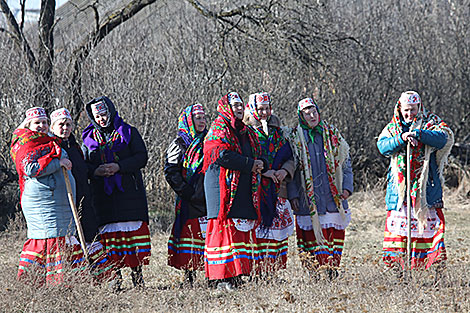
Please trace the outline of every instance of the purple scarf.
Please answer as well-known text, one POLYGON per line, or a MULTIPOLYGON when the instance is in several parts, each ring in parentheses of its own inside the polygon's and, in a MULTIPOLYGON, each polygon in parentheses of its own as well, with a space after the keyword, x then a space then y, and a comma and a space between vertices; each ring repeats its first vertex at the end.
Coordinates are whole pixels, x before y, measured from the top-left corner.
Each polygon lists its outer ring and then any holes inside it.
MULTIPOLYGON (((102 164, 117 162, 120 160, 116 153, 127 147, 131 138, 131 126, 124 122, 123 121, 116 112, 113 123, 114 129, 107 140, 103 135, 93 124, 93 123, 84 129, 82 136, 83 143, 92 151, 99 150, 102 164)), ((111 194, 116 186, 120 191, 124 192, 122 185, 122 176, 118 173, 117 173, 109 177, 104 177, 104 190, 107 195, 111 195, 111 194)))

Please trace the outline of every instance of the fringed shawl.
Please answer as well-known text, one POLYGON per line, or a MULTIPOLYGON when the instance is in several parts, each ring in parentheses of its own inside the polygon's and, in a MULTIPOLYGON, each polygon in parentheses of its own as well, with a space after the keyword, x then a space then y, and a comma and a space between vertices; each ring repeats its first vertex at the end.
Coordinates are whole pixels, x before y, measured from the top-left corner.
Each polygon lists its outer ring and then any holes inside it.
MULTIPOLYGON (((454 142, 454 136, 452 131, 447 124, 436 115, 430 112, 426 111, 421 103, 418 112, 409 130, 410 131, 418 129, 444 132, 447 136, 447 141, 445 146, 441 149, 425 145, 419 141, 416 147, 411 146, 411 175, 410 179, 411 183, 411 203, 418 221, 418 229, 420 233, 424 230, 425 222, 428 216, 429 207, 426 198, 426 190, 429 172, 431 153, 436 152, 436 157, 441 185, 444 186, 443 170, 454 142)), ((391 171, 393 182, 397 185, 398 195, 398 208, 406 201, 406 155, 396 153, 392 156, 391 163, 391 171)), ((391 120, 382 131, 379 137, 394 137, 403 133, 403 126, 400 117, 400 104, 398 101, 394 110, 394 114, 391 120)))
MULTIPOLYGON (((230 105, 226 94, 222 99, 219 100, 217 109, 218 113, 218 117, 213 122, 204 141, 204 154, 203 171, 206 172, 210 165, 216 162, 222 151, 227 150, 233 151, 242 154, 241 145, 235 131, 237 126, 241 134, 246 132, 249 139, 253 155, 255 159, 260 155, 260 151, 256 134, 249 128, 239 121, 239 127, 230 105)), ((239 171, 228 169, 220 166, 219 178, 220 198, 220 206, 218 217, 219 221, 227 218, 237 190, 240 175, 239 171)), ((260 218, 259 207, 259 182, 256 174, 252 172, 252 194, 253 204, 257 212, 258 218, 260 218)))
MULTIPOLYGON (((316 128, 320 128, 323 137, 324 153, 328 177, 331 193, 341 217, 345 219, 345 212, 342 206, 341 196, 343 180, 343 166, 349 157, 349 146, 336 127, 321 120, 316 128)), ((297 128, 290 131, 285 130, 286 137, 289 141, 293 150, 296 163, 300 167, 302 186, 304 189, 309 207, 314 233, 317 240, 321 243, 325 242, 322 232, 316 205, 310 156, 302 125, 305 127, 305 120, 302 118, 300 110, 298 110, 299 120, 299 124, 297 128)))

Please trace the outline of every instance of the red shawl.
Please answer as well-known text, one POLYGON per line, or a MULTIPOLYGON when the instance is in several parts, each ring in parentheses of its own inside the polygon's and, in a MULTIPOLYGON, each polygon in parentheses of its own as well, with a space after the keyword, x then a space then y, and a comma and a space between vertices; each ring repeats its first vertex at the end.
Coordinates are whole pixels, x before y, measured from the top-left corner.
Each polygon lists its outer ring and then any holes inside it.
POLYGON ((51 137, 44 133, 28 130, 30 129, 19 128, 14 131, 10 150, 10 154, 15 164, 19 177, 19 183, 21 195, 22 196, 24 188, 25 178, 26 175, 24 170, 25 164, 37 162, 40 166, 39 170, 35 173, 35 177, 40 176, 43 171, 54 158, 61 158, 61 149, 57 141, 59 139, 51 137))
MULTIPOLYGON (((226 150, 234 151, 241 154, 242 152, 240 143, 235 133, 235 125, 236 119, 229 103, 227 95, 219 100, 217 110, 219 114, 212 124, 204 141, 204 158, 203 171, 205 172, 211 164, 213 164, 219 157, 221 151, 226 150)), ((218 219, 222 220, 226 219, 232 205, 237 189, 240 175, 239 171, 227 169, 221 166, 219 176, 220 198, 220 203, 221 207, 219 210, 218 219)), ((259 148, 257 135, 250 129, 243 124, 240 133, 247 132, 254 159, 259 156, 261 152, 259 148)), ((259 207, 259 181, 256 174, 252 173, 252 190, 253 204, 257 212, 258 218, 260 218, 259 207)))

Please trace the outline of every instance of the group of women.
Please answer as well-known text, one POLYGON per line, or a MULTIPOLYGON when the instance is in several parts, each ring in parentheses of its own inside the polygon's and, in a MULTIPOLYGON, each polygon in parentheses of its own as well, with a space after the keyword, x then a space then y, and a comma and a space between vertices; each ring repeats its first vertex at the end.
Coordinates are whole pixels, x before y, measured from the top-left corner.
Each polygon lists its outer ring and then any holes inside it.
MULTIPOLYGON (((204 107, 198 103, 185 108, 179 117, 177 136, 168 147, 164 170, 166 179, 176 194, 175 220, 168 243, 168 265, 184 271, 187 284, 193 284, 196 271, 204 271, 210 286, 231 289, 243 283, 243 276, 266 277, 286 267, 289 236, 296 232, 297 245, 303 265, 315 278, 323 269, 330 279, 337 277, 345 238, 345 230, 352 218, 347 200, 353 192, 353 177, 348 145, 338 129, 321 118, 320 109, 312 98, 301 99, 297 105, 298 126, 294 128, 283 127, 278 117, 274 114, 270 94, 263 92, 250 95, 246 104, 237 92, 229 92, 218 101, 216 118, 208 128, 204 107)), ((120 267, 131 267, 134 286, 143 286, 142 265, 147 264, 150 251, 147 200, 140 170, 146 164, 147 154, 144 142, 136 129, 123 122, 111 101, 104 96, 89 102, 85 108, 91 123, 82 133, 82 150, 71 133, 73 122, 66 108, 52 112, 50 129, 45 111, 38 107, 27 111, 25 120, 14 133, 11 150, 20 177, 21 203, 28 226, 28 238, 20 258, 19 278, 26 276, 32 266, 45 272, 46 281, 62 282, 62 265, 66 260, 78 269, 86 264, 80 246, 74 236, 70 207, 67 203, 64 176, 69 176, 76 189, 76 200, 82 209, 81 223, 85 233, 93 274, 121 282, 120 267), (62 174, 61 167, 69 173, 62 174)), ((386 200, 388 213, 386 221, 383 260, 388 265, 403 268, 407 242, 406 192, 410 192, 412 201, 412 266, 427 268, 446 259, 444 240, 444 217, 442 213, 442 170, 453 143, 453 132, 439 117, 425 110, 417 93, 410 91, 402 94, 395 107, 393 118, 379 136, 378 147, 381 153, 391 157, 386 200), (411 190, 406 190, 406 166, 404 152, 406 145, 411 145, 411 190)))
POLYGON ((151 246, 148 224, 148 209, 145 190, 140 169, 145 166, 148 158, 145 145, 137 130, 124 122, 119 116, 112 102, 106 97, 99 97, 86 104, 86 112, 91 122, 82 132, 83 145, 79 145, 72 133, 74 126, 70 113, 65 107, 52 112, 49 119, 43 108, 35 107, 27 110, 25 119, 14 132, 10 151, 19 176, 22 210, 27 222, 28 238, 21 252, 18 278, 33 280, 40 284, 58 284, 64 281, 64 269, 68 266, 74 270, 85 272, 91 271, 98 281, 109 279, 116 283, 112 287, 120 290, 122 280, 121 267, 131 267, 134 286, 143 286, 142 265, 147 264, 151 246), (83 231, 86 244, 82 247, 75 236, 75 228, 68 193, 73 193, 72 200, 78 205, 81 217, 79 226, 83 231), (71 190, 67 190, 66 184, 69 179, 71 190), (84 254, 83 248, 89 253, 84 254), (83 256, 88 255, 88 260, 83 256))
POLYGON ((351 220, 346 199, 353 193, 353 180, 348 145, 337 129, 320 118, 320 110, 313 99, 307 98, 299 101, 297 110, 299 126, 293 130, 282 126, 279 118, 272 114, 272 100, 268 93, 263 92, 250 95, 246 105, 237 92, 230 92, 219 100, 217 109, 218 115, 207 131, 204 110, 201 104, 195 104, 186 108, 179 118, 178 135, 168 148, 165 172, 167 180, 178 195, 176 203, 176 218, 168 245, 169 265, 184 270, 189 283, 194 280, 194 271, 203 269, 211 285, 230 289, 242 283, 241 277, 245 275, 264 277, 286 267, 288 251, 288 238, 296 228, 298 247, 302 254, 303 264, 314 274, 320 268, 326 268, 330 277, 335 277, 341 258, 345 229, 351 220))

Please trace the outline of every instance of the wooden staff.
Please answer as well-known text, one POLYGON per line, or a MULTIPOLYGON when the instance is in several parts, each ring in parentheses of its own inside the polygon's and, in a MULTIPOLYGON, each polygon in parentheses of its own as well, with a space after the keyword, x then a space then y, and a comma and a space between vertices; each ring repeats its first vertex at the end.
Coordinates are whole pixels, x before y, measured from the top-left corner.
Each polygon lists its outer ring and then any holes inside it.
POLYGON ((62 168, 62 169, 66 185, 66 186, 69 202, 71 206, 74 219, 75 223, 78 233, 84 256, 87 261, 89 261, 89 256, 86 248, 86 244, 84 235, 83 230, 81 226, 77 208, 76 207, 73 193, 69 177, 67 170, 63 167, 62 168))
POLYGON ((406 159, 407 175, 407 193, 406 197, 407 205, 407 259, 408 257, 407 263, 407 267, 410 271, 411 269, 411 261, 412 257, 411 242, 411 210, 412 206, 411 199, 411 149, 411 144, 409 141, 407 144, 407 155, 406 159))

